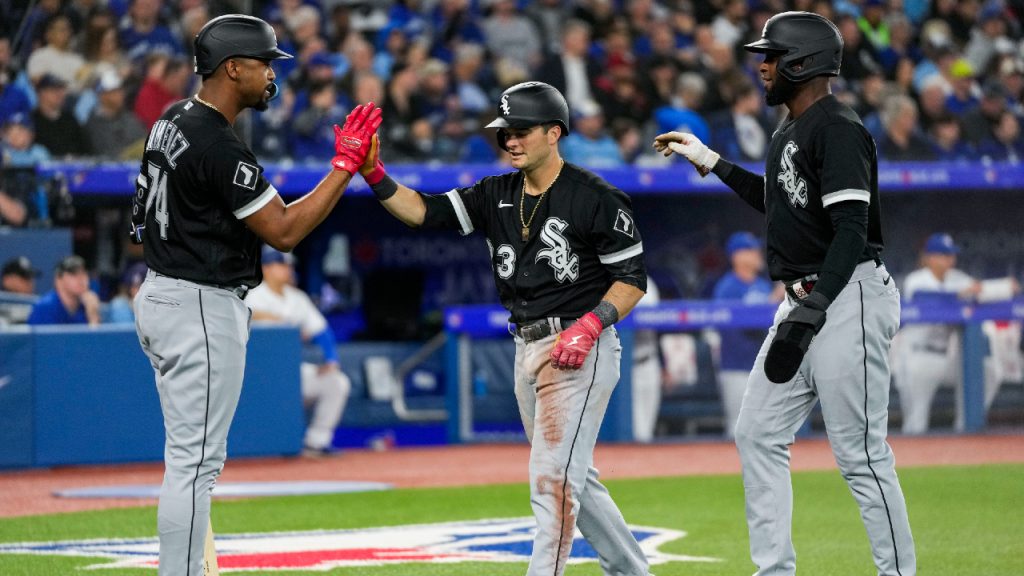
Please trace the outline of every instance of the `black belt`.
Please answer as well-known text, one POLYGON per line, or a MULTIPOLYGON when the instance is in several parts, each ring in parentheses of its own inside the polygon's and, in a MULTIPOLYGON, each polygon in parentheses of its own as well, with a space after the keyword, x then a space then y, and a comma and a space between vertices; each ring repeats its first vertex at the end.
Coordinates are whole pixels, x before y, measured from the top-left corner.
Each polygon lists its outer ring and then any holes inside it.
POLYGON ((527 343, 542 339, 554 334, 556 334, 566 329, 578 320, 573 318, 550 317, 518 324, 514 327, 514 335, 521 338, 527 343))
MULTIPOLYGON (((221 289, 229 291, 235 294, 239 299, 244 300, 251 288, 245 285, 231 286, 227 286, 219 285, 197 282, 189 280, 184 280, 198 285, 221 289)), ((167 278, 174 280, 180 280, 152 270, 154 275, 167 278)))

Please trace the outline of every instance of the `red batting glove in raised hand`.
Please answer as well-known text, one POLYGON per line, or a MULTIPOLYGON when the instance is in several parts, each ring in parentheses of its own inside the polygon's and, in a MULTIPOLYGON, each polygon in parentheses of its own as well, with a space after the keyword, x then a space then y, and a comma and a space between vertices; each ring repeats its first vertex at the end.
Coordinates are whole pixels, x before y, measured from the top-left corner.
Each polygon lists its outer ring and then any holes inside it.
POLYGON ((364 162, 370 150, 372 137, 382 121, 381 110, 372 102, 365 105, 359 105, 350 112, 346 119, 344 127, 334 126, 335 138, 335 150, 336 154, 331 163, 335 170, 345 171, 354 176, 364 162))
POLYGON ((550 354, 552 364, 554 368, 559 369, 575 370, 581 368, 586 358, 603 328, 601 321, 594 312, 589 312, 567 329, 560 333, 550 354))

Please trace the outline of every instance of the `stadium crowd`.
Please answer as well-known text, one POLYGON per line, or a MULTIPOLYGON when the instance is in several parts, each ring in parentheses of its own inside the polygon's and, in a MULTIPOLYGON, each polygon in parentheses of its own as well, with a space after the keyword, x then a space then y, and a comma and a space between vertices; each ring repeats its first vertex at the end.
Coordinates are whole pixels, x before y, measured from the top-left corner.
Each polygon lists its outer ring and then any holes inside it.
POLYGON ((0 0, 0 120, 5 167, 31 166, 49 158, 88 157, 109 160, 137 160, 146 131, 167 105, 196 91, 197 79, 192 72, 192 38, 207 20, 222 13, 251 10, 275 25, 281 46, 297 58, 274 63, 282 91, 267 114, 249 116, 241 125, 258 156, 269 161, 328 161, 333 153, 333 124, 342 122, 355 102, 375 101, 383 105, 389 162, 444 163, 499 162, 501 152, 483 125, 503 88, 531 78, 553 84, 567 95, 575 125, 562 145, 567 160, 592 167, 665 162, 648 147, 652 134, 674 130, 691 131, 726 157, 762 161, 777 111, 765 108, 756 69, 758 58, 742 51, 742 44, 756 38, 769 15, 788 9, 812 10, 834 20, 845 38, 844 61, 836 92, 859 112, 875 138, 883 160, 989 160, 1017 162, 1024 159, 1024 139, 1020 138, 1024 84, 1024 3, 1019 0, 505 0, 285 0, 246 2, 227 0, 40 0, 34 3, 0 0))

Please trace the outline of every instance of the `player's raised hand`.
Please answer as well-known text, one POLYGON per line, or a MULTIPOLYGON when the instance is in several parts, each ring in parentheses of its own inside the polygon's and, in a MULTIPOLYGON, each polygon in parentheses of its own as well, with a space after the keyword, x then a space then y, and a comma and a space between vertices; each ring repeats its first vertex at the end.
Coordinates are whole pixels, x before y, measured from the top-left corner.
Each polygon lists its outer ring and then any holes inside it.
POLYGON ((706 176, 717 163, 720 158, 719 154, 710 149, 693 134, 673 131, 656 136, 653 147, 667 157, 674 153, 681 155, 693 164, 702 176, 706 176))
POLYGON ((385 167, 383 163, 380 159, 380 150, 379 135, 375 134, 372 137, 372 142, 370 150, 364 162, 358 170, 368 184, 372 186, 380 182, 386 175, 385 167))
POLYGON ((559 334, 550 354, 551 362, 555 369, 562 369, 573 370, 581 368, 595 342, 599 336, 603 328, 601 321, 592 311, 583 316, 574 324, 559 334))
POLYGON ((354 175, 365 160, 370 151, 373 136, 382 121, 381 110, 371 102, 365 105, 358 105, 347 115, 344 127, 334 126, 335 138, 335 156, 332 160, 332 165, 335 170, 345 171, 354 175))

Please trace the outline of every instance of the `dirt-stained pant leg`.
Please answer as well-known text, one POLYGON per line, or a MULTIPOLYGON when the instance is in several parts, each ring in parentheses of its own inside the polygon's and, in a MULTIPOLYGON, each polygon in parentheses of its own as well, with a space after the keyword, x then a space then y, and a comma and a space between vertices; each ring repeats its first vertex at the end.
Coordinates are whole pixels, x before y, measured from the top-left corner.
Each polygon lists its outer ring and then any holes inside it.
POLYGON ((887 409, 889 389, 888 347, 899 320, 899 295, 886 270, 870 262, 856 268, 853 279, 829 307, 827 323, 812 344, 798 374, 790 382, 775 385, 767 380, 763 368, 766 351, 779 323, 794 306, 789 299, 781 305, 751 373, 735 435, 742 462, 751 556, 758 569, 755 576, 790 576, 796 573, 796 559, 791 537, 792 497, 789 464, 789 446, 818 398, 836 460, 859 506, 880 576, 913 576, 916 572, 916 558, 903 495, 896 475, 892 452, 886 441, 887 409))
POLYGON ((144 350, 154 368, 165 428, 165 473, 158 506, 158 528, 160 540, 159 576, 201 576, 204 541, 210 510, 210 494, 226 459, 226 440, 241 391, 248 331, 249 312, 242 301, 226 290, 194 287, 168 278, 149 278, 143 285, 137 297, 137 330, 144 350))
POLYGON ((516 395, 523 424, 531 443, 530 474, 531 503, 538 525, 528 576, 558 576, 563 574, 577 524, 584 536, 598 554, 602 571, 608 576, 647 576, 647 560, 593 467, 593 450, 610 396, 618 380, 621 349, 614 327, 604 331, 581 369, 575 371, 555 370, 550 366, 549 355, 556 336, 526 344, 517 339, 515 383, 516 395))

